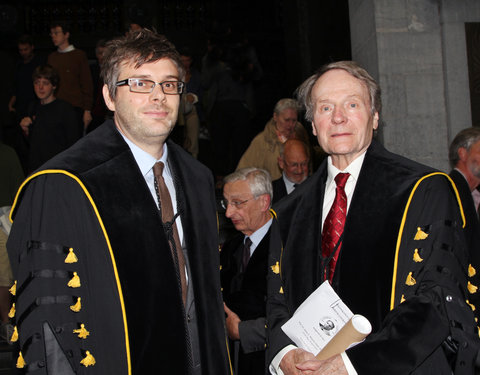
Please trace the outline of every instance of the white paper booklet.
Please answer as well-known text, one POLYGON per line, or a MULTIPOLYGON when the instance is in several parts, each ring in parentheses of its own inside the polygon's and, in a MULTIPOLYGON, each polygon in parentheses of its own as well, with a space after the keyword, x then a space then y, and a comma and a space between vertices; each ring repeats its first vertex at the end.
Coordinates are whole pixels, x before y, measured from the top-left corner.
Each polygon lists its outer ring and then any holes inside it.
POLYGON ((317 355, 325 346, 354 315, 332 288, 328 281, 325 281, 298 307, 291 319, 282 326, 282 329, 288 336, 299 347, 317 355))

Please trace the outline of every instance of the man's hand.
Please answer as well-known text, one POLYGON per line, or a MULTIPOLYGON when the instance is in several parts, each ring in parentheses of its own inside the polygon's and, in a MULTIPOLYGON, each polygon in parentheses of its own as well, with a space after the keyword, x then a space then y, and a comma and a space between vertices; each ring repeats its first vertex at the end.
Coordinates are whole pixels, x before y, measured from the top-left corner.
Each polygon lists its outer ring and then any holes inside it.
POLYGON ((88 126, 92 120, 92 116, 90 111, 86 110, 85 109, 83 116, 84 129, 87 129, 88 126))
POLYGON ((320 360, 314 359, 310 360, 297 364, 297 369, 301 370, 301 374, 310 375, 349 375, 343 361, 342 357, 339 354, 325 360, 320 360))
POLYGON ((307 361, 315 360, 315 356, 313 354, 302 349, 293 349, 285 354, 280 363, 280 369, 283 371, 284 375, 298 375, 303 374, 301 370, 297 368, 297 364, 303 363, 307 361))
POLYGON ((240 320, 239 316, 227 307, 225 303, 224 304, 224 310, 227 315, 226 319, 226 323, 227 333, 231 340, 239 340, 240 338, 239 333, 239 329, 238 327, 241 320, 240 320))
POLYGON ((33 123, 32 118, 28 117, 24 117, 20 122, 20 125, 25 136, 28 136, 29 132, 29 126, 33 123))

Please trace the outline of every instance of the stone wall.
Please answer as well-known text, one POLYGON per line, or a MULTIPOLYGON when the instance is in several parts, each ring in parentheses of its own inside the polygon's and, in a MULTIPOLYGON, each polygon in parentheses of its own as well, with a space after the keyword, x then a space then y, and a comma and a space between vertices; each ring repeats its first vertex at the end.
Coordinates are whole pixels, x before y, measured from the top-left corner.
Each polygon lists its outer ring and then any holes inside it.
POLYGON ((379 82, 382 88, 383 110, 381 116, 381 128, 377 135, 389 150, 445 171, 449 171, 448 158, 448 145, 459 130, 472 125, 471 117, 465 32, 465 22, 480 22, 480 0, 349 0, 352 53, 352 58, 364 66, 379 82))

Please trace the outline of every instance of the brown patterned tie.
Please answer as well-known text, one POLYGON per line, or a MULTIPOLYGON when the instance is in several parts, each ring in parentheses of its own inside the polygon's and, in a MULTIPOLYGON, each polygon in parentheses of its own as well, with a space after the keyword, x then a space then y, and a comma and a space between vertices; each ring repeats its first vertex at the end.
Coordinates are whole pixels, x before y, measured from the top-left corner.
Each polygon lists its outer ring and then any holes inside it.
POLYGON ((344 189, 346 183, 350 175, 349 173, 338 173, 335 178, 336 186, 336 193, 334 201, 330 210, 325 220, 322 235, 322 257, 326 263, 325 272, 330 282, 332 281, 335 268, 341 246, 341 239, 346 219, 347 209, 347 198, 344 189))
POLYGON ((161 212, 163 225, 171 250, 174 262, 178 267, 177 271, 181 286, 182 298, 184 305, 186 301, 187 287, 185 269, 185 260, 181 245, 177 228, 175 221, 172 202, 170 194, 164 180, 163 175, 164 164, 161 162, 157 162, 153 168, 155 178, 157 197, 159 201, 159 207, 161 212))

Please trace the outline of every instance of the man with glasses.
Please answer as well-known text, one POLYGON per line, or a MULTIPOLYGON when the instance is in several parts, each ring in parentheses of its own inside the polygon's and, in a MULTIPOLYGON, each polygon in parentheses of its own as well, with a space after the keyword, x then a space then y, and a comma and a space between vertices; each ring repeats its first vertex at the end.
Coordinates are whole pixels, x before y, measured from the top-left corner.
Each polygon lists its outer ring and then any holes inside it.
POLYGON ((8 246, 16 281, 11 290, 15 295, 15 304, 11 311, 16 326, 14 336, 19 342, 20 350, 17 366, 36 373, 72 374, 76 373, 107 374, 148 374, 154 372, 165 374, 221 375, 230 373, 219 272, 216 208, 211 172, 167 138, 176 122, 184 75, 180 57, 171 42, 156 33, 143 29, 107 43, 102 73, 104 98, 114 116, 71 148, 53 159, 27 180, 12 211, 13 227, 8 246))
POLYGON ((309 153, 308 146, 303 141, 295 139, 290 139, 280 146, 280 155, 278 158, 278 164, 282 172, 282 177, 272 182, 273 192, 273 204, 285 196, 293 192, 297 186, 306 180, 309 174, 309 153))
POLYGON ((226 217, 230 219, 239 233, 223 245, 220 256, 221 260, 221 278, 225 307, 227 332, 229 336, 234 360, 235 375, 265 375, 265 347, 266 343, 265 314, 267 263, 267 259, 272 218, 270 212, 272 193, 271 179, 269 173, 263 169, 253 168, 245 168, 237 171, 225 177, 224 182, 223 194, 224 198, 221 202, 226 211, 226 217))

